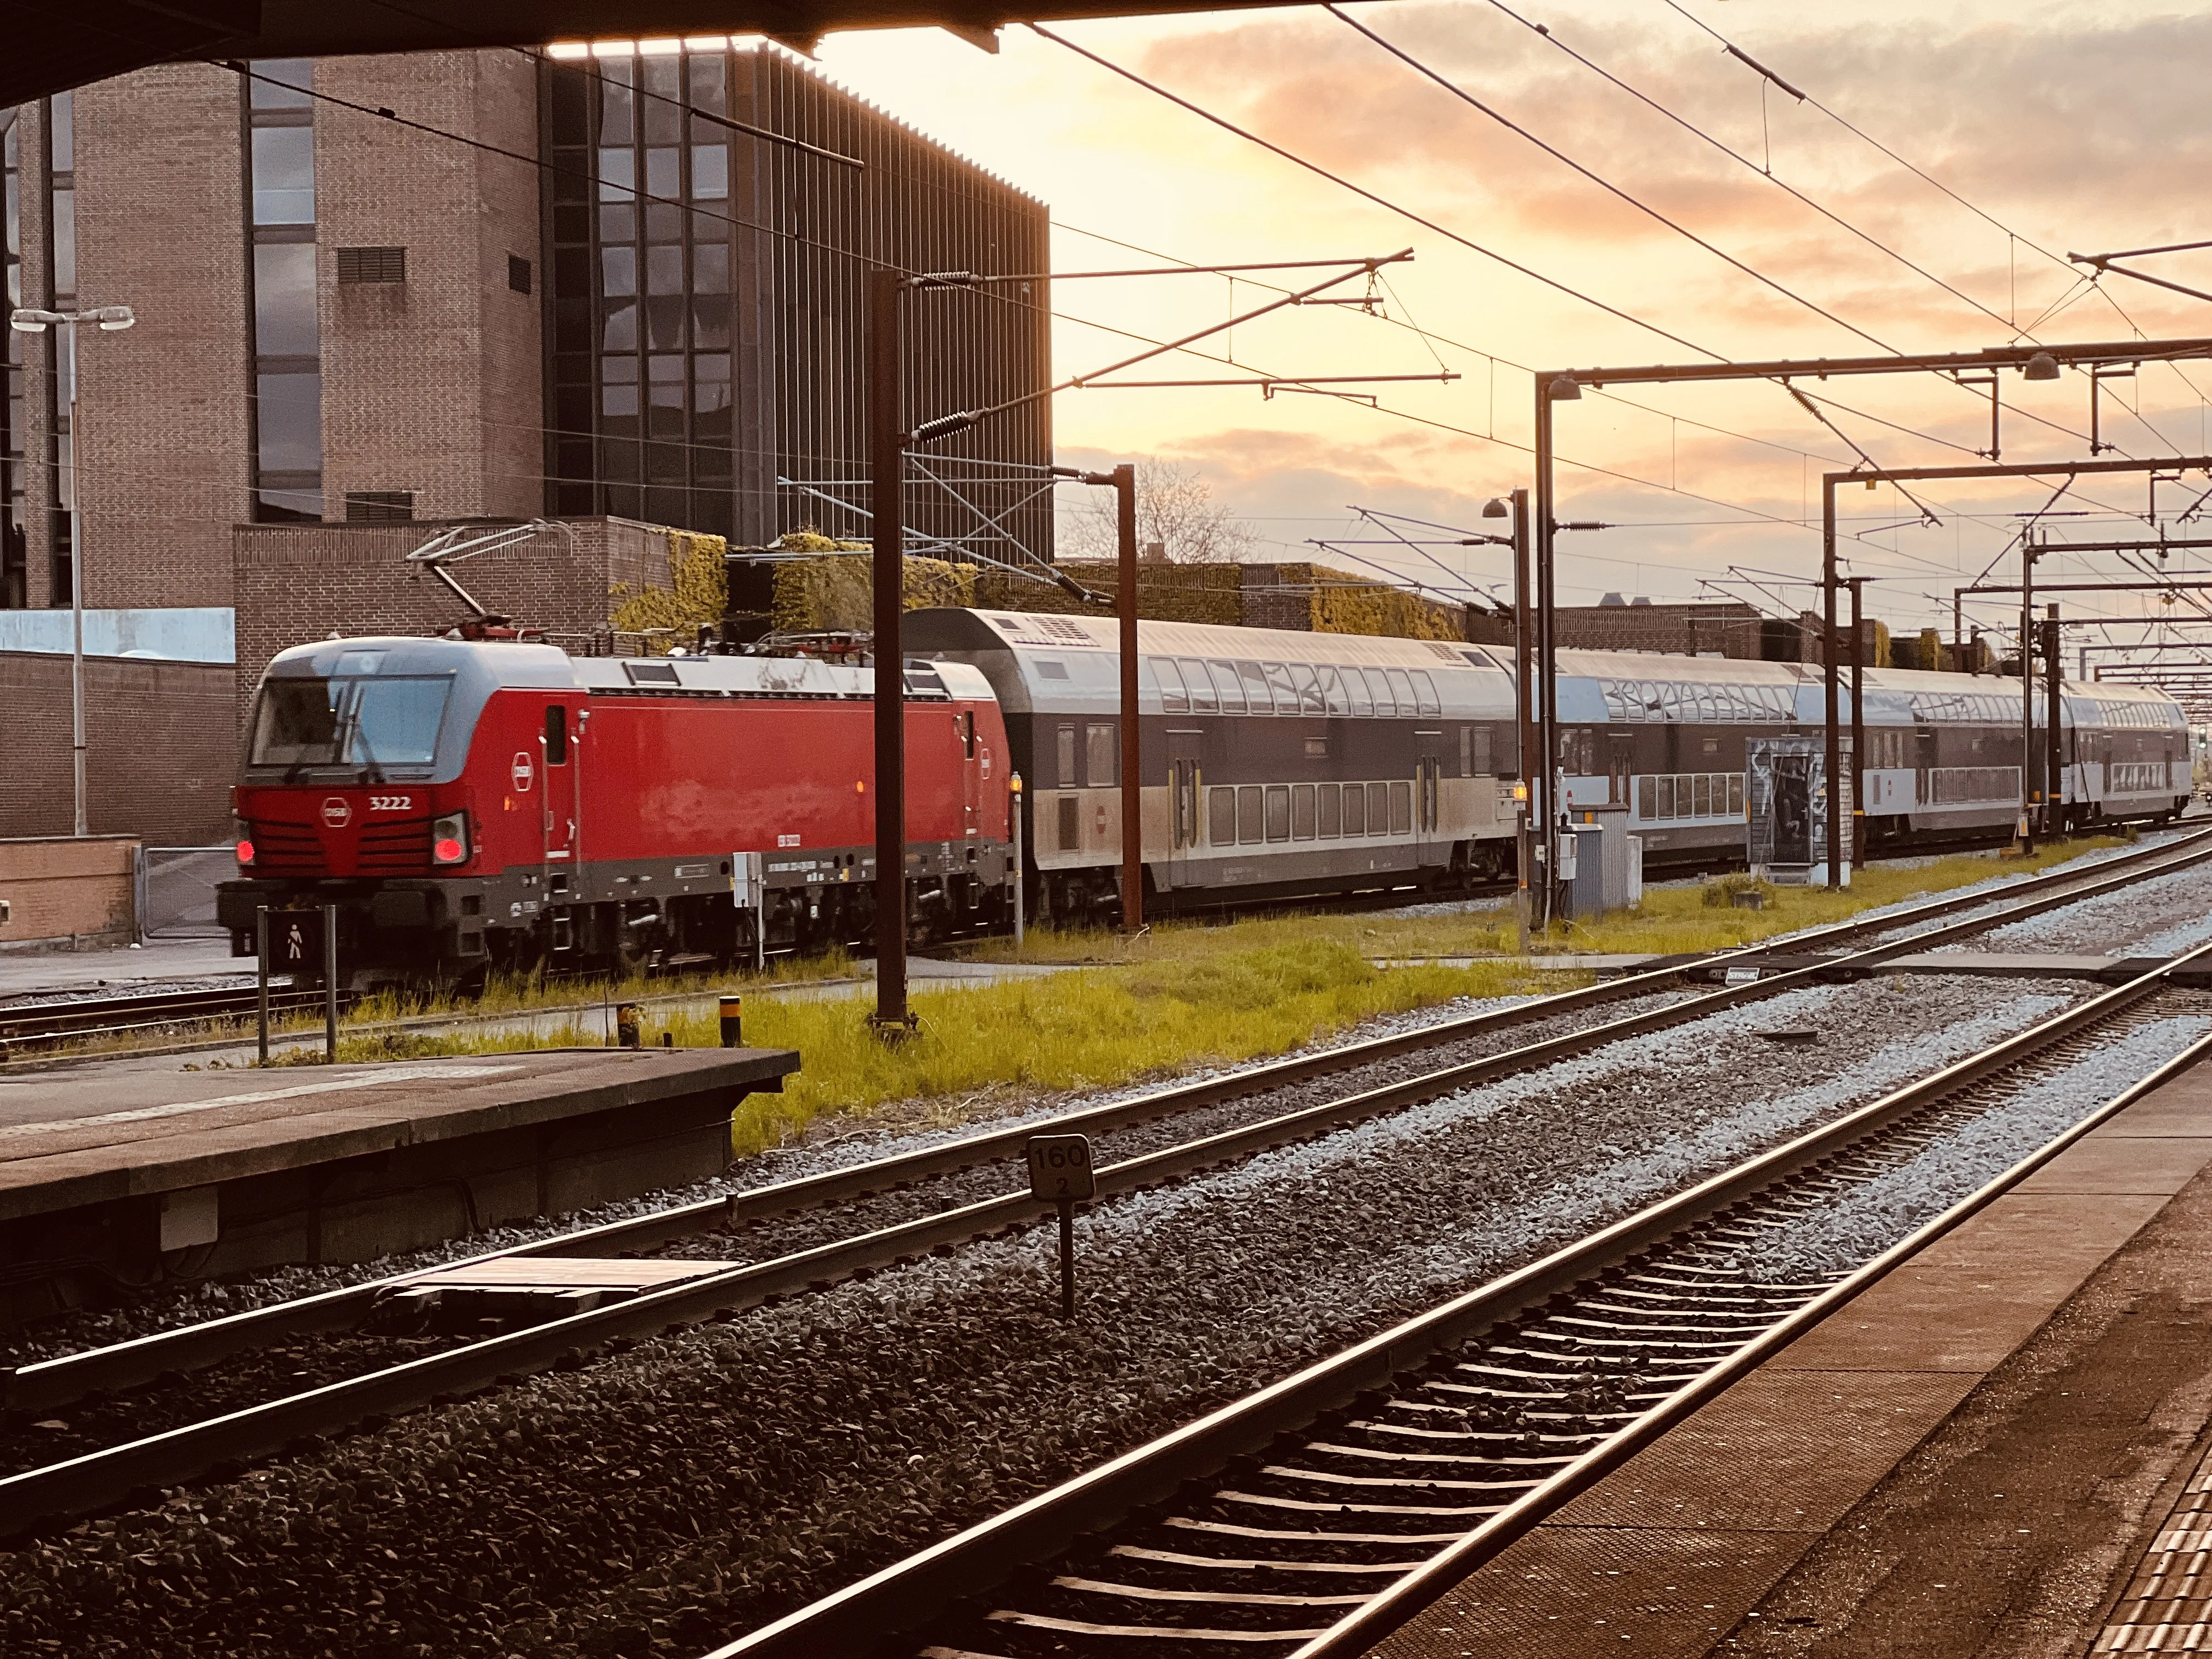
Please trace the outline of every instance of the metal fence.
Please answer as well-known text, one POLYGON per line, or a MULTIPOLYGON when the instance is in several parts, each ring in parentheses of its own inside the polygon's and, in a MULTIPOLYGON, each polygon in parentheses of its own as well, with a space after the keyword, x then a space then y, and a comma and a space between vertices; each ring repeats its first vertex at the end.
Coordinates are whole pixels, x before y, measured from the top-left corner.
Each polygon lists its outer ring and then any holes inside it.
POLYGON ((212 847, 165 848, 143 847, 137 849, 134 871, 137 929, 140 939, 222 938, 225 931, 216 921, 216 885, 237 875, 234 848, 227 845, 212 847))

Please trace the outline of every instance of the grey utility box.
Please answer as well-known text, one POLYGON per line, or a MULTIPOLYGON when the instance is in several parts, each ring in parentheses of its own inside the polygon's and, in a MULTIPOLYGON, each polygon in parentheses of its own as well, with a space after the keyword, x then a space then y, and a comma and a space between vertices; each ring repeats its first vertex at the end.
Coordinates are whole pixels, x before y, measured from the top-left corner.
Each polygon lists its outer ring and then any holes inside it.
POLYGON ((1567 885, 1567 909, 1571 920, 1591 919, 1640 903, 1642 890, 1642 845, 1640 838, 1628 834, 1629 809, 1624 803, 1572 809, 1569 830, 1577 843, 1574 875, 1567 885))

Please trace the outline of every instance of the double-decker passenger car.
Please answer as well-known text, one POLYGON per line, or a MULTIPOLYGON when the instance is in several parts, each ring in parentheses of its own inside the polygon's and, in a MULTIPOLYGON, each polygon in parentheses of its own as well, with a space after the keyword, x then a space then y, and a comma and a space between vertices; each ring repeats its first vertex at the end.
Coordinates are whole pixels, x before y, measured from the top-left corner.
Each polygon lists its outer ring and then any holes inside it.
MULTIPOLYGON (((1148 885, 1166 906, 1407 886, 1459 884, 1511 868, 1516 761, 1512 676, 1488 654, 1453 643, 1146 621, 1139 624, 1144 850, 1148 885)), ((1030 858, 1042 909, 1060 915, 1107 912, 1119 904, 1121 746, 1118 628, 1111 619, 950 609, 914 612, 905 624, 908 646, 933 659, 974 665, 991 684, 1004 712, 1016 768, 1025 779, 1030 858)))

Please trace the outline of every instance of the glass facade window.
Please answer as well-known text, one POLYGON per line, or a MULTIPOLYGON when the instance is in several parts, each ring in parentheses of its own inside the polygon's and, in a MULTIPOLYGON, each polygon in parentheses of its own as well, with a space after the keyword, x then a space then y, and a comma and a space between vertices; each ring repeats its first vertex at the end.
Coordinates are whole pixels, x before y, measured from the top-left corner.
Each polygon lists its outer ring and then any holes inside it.
POLYGON ((256 350, 259 356, 317 356, 319 342, 316 287, 316 247, 313 243, 260 244, 253 248, 253 287, 256 350))
MULTIPOLYGON (((25 449, 27 410, 24 374, 26 334, 9 328, 0 349, 0 374, 4 374, 4 389, 0 389, 0 609, 22 609, 27 605, 28 542, 25 497, 25 449)), ((0 295, 9 311, 23 304, 22 267, 21 162, 22 109, 0 107, 0 222, 4 223, 4 241, 0 241, 0 295)))
POLYGON ((734 393, 732 347, 732 228, 725 217, 694 215, 684 203, 726 201, 731 189, 728 131, 704 118, 726 112, 729 69, 724 52, 595 58, 589 70, 557 70, 550 78, 547 108, 552 154, 554 373, 550 505, 557 511, 613 513, 726 534, 733 531, 734 393))
POLYGON ((256 225, 312 225, 315 219, 313 171, 313 133, 311 126, 256 128, 252 132, 252 222, 256 225))
POLYGON ((313 112, 311 61, 259 59, 245 85, 255 377, 254 417, 255 472, 254 518, 260 521, 317 521, 324 518, 313 112))
MULTIPOLYGON (((884 261, 915 269, 1039 270, 1048 264, 1043 209, 770 49, 707 49, 603 56, 547 64, 540 82, 546 182, 548 511, 633 517, 756 541, 805 525, 840 535, 866 535, 866 439, 859 387, 865 368, 866 270, 884 261), (775 131, 866 162, 865 171, 764 141, 750 130, 775 131)), ((1050 461, 1049 412, 1042 403, 941 447, 961 470, 957 486, 916 480, 908 516, 918 537, 974 534, 992 556, 1017 562, 1050 549, 1050 495, 1021 476, 1050 461)), ((934 295, 927 307, 929 337, 914 341, 913 413, 990 406, 1049 382, 1049 351, 1042 294, 1020 296, 934 295)))

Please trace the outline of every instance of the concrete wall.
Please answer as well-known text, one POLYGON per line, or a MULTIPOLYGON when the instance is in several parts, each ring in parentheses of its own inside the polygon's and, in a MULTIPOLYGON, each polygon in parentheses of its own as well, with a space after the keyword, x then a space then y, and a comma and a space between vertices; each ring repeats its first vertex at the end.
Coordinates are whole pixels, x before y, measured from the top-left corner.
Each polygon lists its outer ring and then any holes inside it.
POLYGON ((0 900, 7 901, 9 917, 0 922, 0 948, 96 948, 128 944, 133 936, 133 854, 137 842, 130 837, 92 837, 81 840, 64 836, 54 839, 0 839, 0 900))
MULTIPOLYGON (((231 824, 229 788, 235 777, 234 671, 227 665, 88 657, 85 665, 89 827, 95 835, 126 835, 158 845, 213 845, 228 839, 231 824)), ((8 711, 0 757, 0 836, 69 836, 73 820, 70 659, 50 654, 0 653, 0 708, 8 711)))

